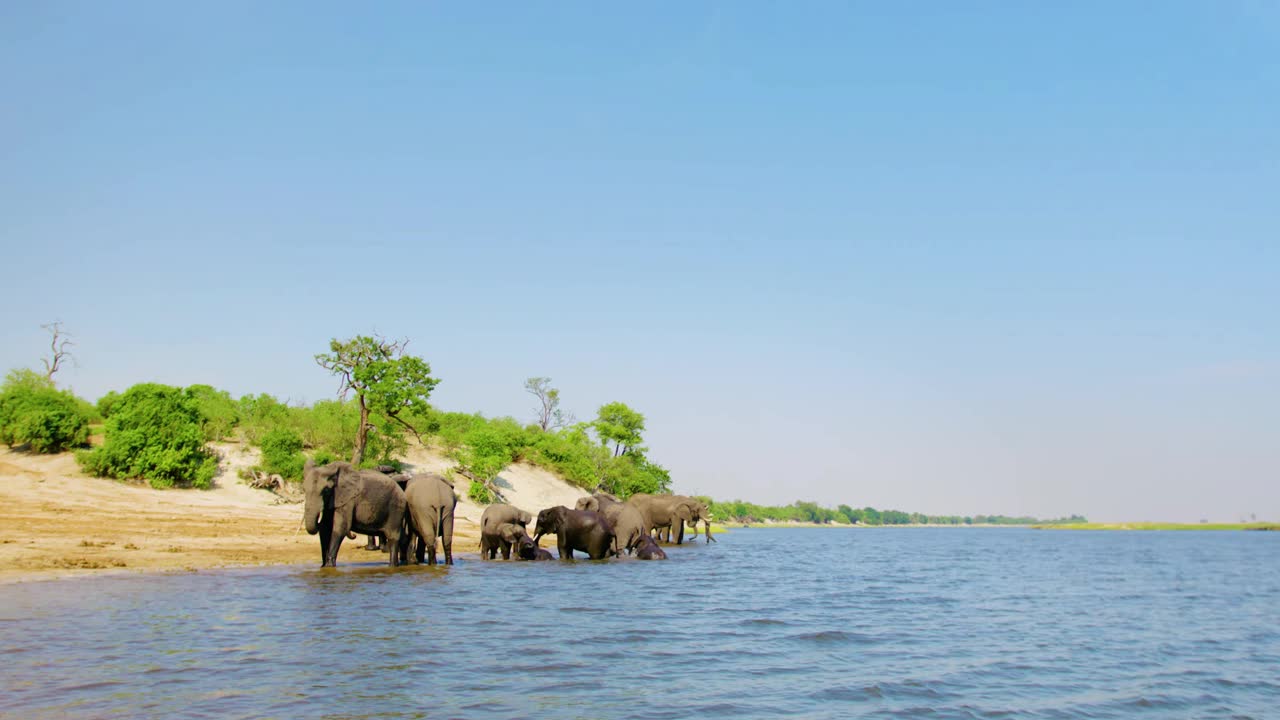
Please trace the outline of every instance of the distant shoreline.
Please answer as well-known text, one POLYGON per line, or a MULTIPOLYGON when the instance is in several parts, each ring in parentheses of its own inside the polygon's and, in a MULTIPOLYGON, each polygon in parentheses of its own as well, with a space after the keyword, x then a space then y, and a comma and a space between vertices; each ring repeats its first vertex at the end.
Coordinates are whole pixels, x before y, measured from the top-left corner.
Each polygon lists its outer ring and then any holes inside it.
POLYGON ((1033 529, 1062 530, 1114 530, 1127 531, 1131 530, 1188 531, 1220 531, 1224 530, 1237 531, 1280 531, 1280 524, 1263 522, 1247 523, 1174 523, 1152 522, 1135 522, 1131 523, 1087 523, 1056 525, 1051 524, 1033 525, 1033 529))
POLYGON ((836 523, 825 524, 797 522, 743 523, 734 522, 721 525, 713 525, 713 532, 745 528, 749 529, 760 528, 777 529, 781 528, 866 529, 910 528, 983 528, 1052 530, 1173 531, 1280 531, 1280 524, 1263 522, 1251 523, 1171 523, 1149 522, 1121 523, 1034 524, 1021 525, 999 524, 908 524, 876 525, 836 523))

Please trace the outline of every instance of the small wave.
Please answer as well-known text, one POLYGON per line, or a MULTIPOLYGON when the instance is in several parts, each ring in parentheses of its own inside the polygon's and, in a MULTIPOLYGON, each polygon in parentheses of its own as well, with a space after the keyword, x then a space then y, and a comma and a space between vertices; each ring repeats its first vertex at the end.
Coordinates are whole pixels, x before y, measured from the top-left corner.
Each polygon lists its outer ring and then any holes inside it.
POLYGON ((857 633, 837 630, 826 630, 817 632, 796 634, 788 636, 788 640, 826 644, 852 643, 857 644, 871 644, 879 641, 874 637, 857 633))

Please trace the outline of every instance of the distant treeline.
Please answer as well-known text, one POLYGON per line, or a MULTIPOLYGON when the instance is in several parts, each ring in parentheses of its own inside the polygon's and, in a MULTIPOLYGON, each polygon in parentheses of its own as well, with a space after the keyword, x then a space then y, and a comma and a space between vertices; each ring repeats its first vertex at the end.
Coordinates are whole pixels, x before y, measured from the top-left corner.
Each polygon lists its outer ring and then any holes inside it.
POLYGON ((1029 517, 1014 517, 999 515, 960 516, 956 515, 930 515, 893 510, 880 510, 870 507, 857 509, 843 504, 834 509, 823 507, 816 503, 800 501, 784 506, 765 506, 739 500, 727 501, 708 501, 713 517, 721 521, 742 522, 746 523, 771 521, 780 522, 803 522, 821 524, 839 523, 869 525, 905 525, 920 524, 943 525, 1018 525, 1087 523, 1087 518, 1078 515, 1050 520, 1029 517))

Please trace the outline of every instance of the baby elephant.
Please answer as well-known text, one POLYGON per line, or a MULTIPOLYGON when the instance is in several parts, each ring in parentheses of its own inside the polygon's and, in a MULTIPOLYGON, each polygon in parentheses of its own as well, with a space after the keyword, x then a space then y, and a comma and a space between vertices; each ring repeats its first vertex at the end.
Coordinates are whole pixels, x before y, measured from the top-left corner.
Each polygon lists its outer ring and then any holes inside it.
POLYGON ((518 559, 525 561, 546 561, 555 559, 552 553, 545 549, 535 546, 531 540, 529 545, 521 547, 518 559))
POLYGON ((536 544, 527 534, 523 526, 515 523, 501 523, 482 532, 480 552, 482 560, 491 560, 496 558, 496 554, 500 551, 504 560, 510 560, 512 548, 516 549, 517 558, 528 552, 526 548, 532 549, 536 549, 536 544))
POLYGON ((664 550, 658 546, 652 537, 645 534, 636 546, 634 553, 637 558, 643 560, 664 560, 668 559, 664 550))
POLYGON ((570 509, 564 506, 558 506, 541 511, 538 515, 534 539, 535 545, 543 534, 556 534, 560 560, 572 560, 574 550, 587 553, 592 560, 602 559, 614 553, 614 534, 612 526, 604 516, 595 512, 570 509))

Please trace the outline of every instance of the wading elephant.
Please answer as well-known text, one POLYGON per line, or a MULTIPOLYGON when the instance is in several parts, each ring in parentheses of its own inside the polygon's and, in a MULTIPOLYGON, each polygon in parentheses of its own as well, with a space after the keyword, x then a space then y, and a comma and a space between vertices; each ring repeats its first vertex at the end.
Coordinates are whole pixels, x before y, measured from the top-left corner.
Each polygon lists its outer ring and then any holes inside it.
POLYGON ((543 510, 538 515, 534 539, 535 545, 543 534, 556 534, 560 560, 572 560, 574 549, 586 553, 592 560, 599 560, 614 553, 614 535, 612 527, 604 516, 595 512, 570 509, 563 505, 543 510))
POLYGON ((515 523, 506 522, 491 528, 487 531, 482 531, 480 543, 481 560, 493 560, 500 550, 504 560, 510 560, 513 546, 516 551, 517 558, 532 553, 536 550, 536 544, 527 534, 525 527, 515 523))
POLYGON ((522 549, 522 553, 518 556, 518 560, 527 561, 540 561, 555 560, 554 556, 547 550, 531 544, 528 548, 527 552, 522 549))
POLYGON ((504 559, 510 559, 511 549, 513 543, 519 549, 521 536, 525 534, 527 525, 533 518, 529 513, 509 504, 495 503, 486 507, 481 518, 481 559, 493 559, 497 550, 501 550, 504 559))
POLYGON ((602 513, 610 523, 615 535, 615 552, 619 557, 624 550, 630 554, 643 537, 647 536, 649 531, 642 514, 638 508, 633 505, 619 501, 606 493, 597 493, 592 496, 581 498, 577 501, 577 509, 602 513))
POLYGON ((658 533, 658 538, 670 542, 674 533, 674 542, 680 545, 683 541, 683 529, 685 523, 695 524, 700 520, 706 520, 708 542, 710 542, 709 517, 706 506, 702 501, 687 496, 669 495, 654 495, 638 493, 629 497, 628 502, 638 508, 643 516, 648 527, 658 533))
POLYGON ((637 545, 635 549, 635 556, 641 560, 666 560, 667 556, 652 537, 646 534, 637 545))
POLYGON ((402 562, 399 545, 406 515, 406 494, 396 483, 381 473, 371 470, 362 471, 344 462, 335 462, 318 467, 309 459, 304 466, 304 526, 309 534, 320 535, 322 566, 335 566, 340 545, 350 531, 386 537, 390 549, 390 564, 395 567, 402 562))
MULTIPOLYGON (((418 563, 436 564, 436 542, 438 537, 444 553, 444 564, 452 565, 452 539, 457 499, 453 491, 453 487, 444 477, 434 474, 426 474, 409 479, 405 493, 408 509, 407 530, 416 535, 417 543, 415 554, 418 563)), ((405 532, 403 552, 407 552, 409 532, 405 532)))

